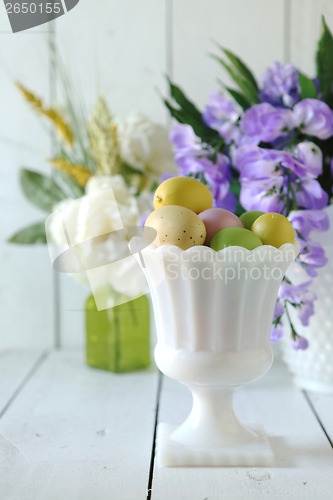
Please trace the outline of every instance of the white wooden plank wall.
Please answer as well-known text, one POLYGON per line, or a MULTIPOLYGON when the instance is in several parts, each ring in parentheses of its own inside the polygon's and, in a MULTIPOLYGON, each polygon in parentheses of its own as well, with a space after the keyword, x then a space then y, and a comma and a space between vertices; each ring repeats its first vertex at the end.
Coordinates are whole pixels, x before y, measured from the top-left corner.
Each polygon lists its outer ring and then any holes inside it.
POLYGON ((297 67, 301 68, 311 76, 315 75, 315 54, 316 44, 321 27, 321 15, 324 15, 327 23, 332 31, 333 27, 333 2, 330 0, 291 0, 290 9, 290 14, 292 20, 290 34, 290 56, 292 61, 297 67))
MULTIPOLYGON (((331 0, 232 0, 142 0, 138 3, 134 0, 100 0, 96 2, 81 0, 74 10, 54 22, 56 42, 77 87, 77 93, 89 109, 100 91, 104 91, 113 112, 127 114, 135 109, 143 111, 156 120, 167 123, 167 116, 156 90, 166 91, 164 73, 170 74, 202 108, 207 101, 209 92, 218 90, 217 78, 223 75, 217 63, 208 57, 208 53, 216 51, 212 39, 217 41, 240 55, 258 75, 274 60, 290 60, 312 75, 315 43, 319 35, 321 13, 325 14, 328 23, 333 29, 333 5, 331 0)), ((26 165, 43 171, 47 168, 43 160, 50 155, 50 141, 40 124, 12 86, 12 80, 19 79, 46 98, 50 95, 49 60, 45 38, 52 25, 47 25, 15 35, 11 33, 6 15, 3 9, 0 13, 1 72, 0 85, 3 102, 0 126, 1 170, 0 195, 0 259, 1 263, 0 288, 0 350, 21 346, 45 347, 53 344, 58 323, 62 346, 80 346, 84 341, 83 302, 89 292, 66 277, 59 277, 60 295, 54 281, 45 248, 16 248, 3 242, 15 229, 40 219, 43 214, 33 208, 24 200, 17 183, 19 165, 26 165)))
POLYGON ((238 54, 253 70, 258 76, 273 60, 282 60, 284 56, 284 16, 285 2, 281 0, 270 2, 263 0, 248 1, 244 0, 204 0, 174 0, 173 5, 173 36, 172 43, 173 79, 182 86, 195 102, 203 108, 207 103, 210 92, 221 90, 216 78, 221 78, 225 82, 230 83, 220 65, 208 55, 212 53, 218 54, 218 49, 214 46, 214 41, 238 54))
MULTIPOLYGON (((111 1, 103 0, 96 2, 81 0, 75 10, 69 15, 58 20, 56 30, 57 43, 63 59, 70 71, 73 82, 77 84, 79 97, 83 99, 88 110, 92 108, 98 95, 103 92, 107 98, 111 112, 125 116, 136 110, 143 112, 153 119, 166 124, 167 114, 156 89, 163 93, 167 92, 164 75, 166 71, 166 5, 164 0, 141 0, 139 7, 134 0, 111 1)), ((60 324, 62 343, 64 347, 82 345, 84 341, 84 304, 90 289, 82 287, 66 276, 60 276, 61 291, 60 302, 60 324)))
POLYGON ((49 87, 49 61, 47 47, 45 40, 48 35, 46 26, 13 35, 2 3, 0 14, 0 80, 1 102, 0 139, 0 303, 0 350, 18 346, 23 347, 51 346, 53 342, 53 300, 52 273, 45 248, 32 248, 11 246, 5 243, 5 239, 18 229, 37 221, 43 220, 44 214, 30 205, 22 196, 18 182, 18 173, 21 166, 38 169, 43 172, 47 169, 44 159, 50 155, 49 133, 33 115, 14 86, 14 81, 18 80, 48 99, 49 87))

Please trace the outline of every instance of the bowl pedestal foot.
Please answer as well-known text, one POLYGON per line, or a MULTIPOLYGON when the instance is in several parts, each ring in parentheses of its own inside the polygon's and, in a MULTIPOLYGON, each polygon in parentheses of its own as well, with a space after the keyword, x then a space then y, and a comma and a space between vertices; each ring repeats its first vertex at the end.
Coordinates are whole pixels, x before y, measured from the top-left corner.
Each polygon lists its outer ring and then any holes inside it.
POLYGON ((233 395, 234 389, 189 385, 193 398, 193 406, 190 414, 183 424, 176 428, 171 425, 163 423, 159 424, 157 435, 157 458, 160 465, 165 467, 194 466, 230 466, 235 465, 242 466, 267 466, 273 463, 273 453, 264 432, 260 427, 248 428, 239 421, 234 412, 233 405, 233 395))

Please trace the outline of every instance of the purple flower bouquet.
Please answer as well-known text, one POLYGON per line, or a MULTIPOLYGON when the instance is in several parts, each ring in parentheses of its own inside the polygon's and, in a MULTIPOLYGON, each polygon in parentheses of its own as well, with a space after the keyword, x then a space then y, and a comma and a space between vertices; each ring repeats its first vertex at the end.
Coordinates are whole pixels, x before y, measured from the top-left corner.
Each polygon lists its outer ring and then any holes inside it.
POLYGON ((330 225, 324 208, 331 202, 333 184, 333 56, 333 37, 323 18, 323 32, 318 44, 316 56, 317 76, 311 79, 291 64, 274 63, 264 74, 259 83, 246 65, 230 51, 218 46, 222 56, 213 56, 229 74, 235 83, 235 88, 222 86, 229 96, 211 92, 208 104, 202 113, 178 87, 170 81, 170 98, 164 101, 171 114, 179 123, 174 126, 170 134, 180 175, 188 175, 197 178, 209 186, 214 196, 214 206, 234 211, 239 215, 246 210, 261 210, 267 212, 278 212, 287 216, 294 228, 302 249, 296 264, 305 271, 306 279, 300 283, 293 283, 288 277, 283 280, 276 306, 271 337, 273 342, 282 337, 285 323, 290 325, 292 347, 303 350, 308 347, 308 341, 297 333, 291 318, 294 313, 302 325, 307 326, 314 311, 315 294, 311 290, 311 286, 317 275, 317 269, 327 264, 324 248, 310 237, 314 231, 326 231, 330 225))

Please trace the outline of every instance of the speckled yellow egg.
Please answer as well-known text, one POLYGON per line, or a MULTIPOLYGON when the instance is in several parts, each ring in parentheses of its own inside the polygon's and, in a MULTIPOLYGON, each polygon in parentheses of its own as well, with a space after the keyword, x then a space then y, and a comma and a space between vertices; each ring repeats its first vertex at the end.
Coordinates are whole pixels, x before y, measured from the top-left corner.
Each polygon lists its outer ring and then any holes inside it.
POLYGON ((278 213, 267 213, 262 215, 255 220, 250 230, 257 235, 265 245, 271 245, 277 248, 286 243, 294 243, 295 237, 294 231, 292 225, 286 217, 278 213))
POLYGON ((157 236, 153 242, 156 246, 170 244, 175 245, 185 250, 191 247, 204 244, 206 236, 206 230, 203 221, 191 210, 181 206, 171 205, 167 205, 159 208, 150 214, 145 223, 145 227, 151 227, 157 231, 157 236))
POLYGON ((198 180, 191 177, 181 176, 170 178, 161 183, 157 189, 154 196, 154 208, 157 209, 163 206, 172 205, 176 205, 188 208, 197 214, 213 207, 213 197, 207 186, 198 180))

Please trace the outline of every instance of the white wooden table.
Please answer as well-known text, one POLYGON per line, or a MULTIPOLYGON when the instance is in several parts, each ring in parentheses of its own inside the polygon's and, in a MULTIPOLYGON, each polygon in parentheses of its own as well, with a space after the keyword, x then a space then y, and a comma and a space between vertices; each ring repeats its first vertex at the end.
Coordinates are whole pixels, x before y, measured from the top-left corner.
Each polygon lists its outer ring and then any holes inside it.
POLYGON ((236 394, 236 408, 240 418, 259 421, 265 426, 276 454, 276 466, 272 468, 248 468, 244 467, 161 469, 154 461, 155 426, 158 421, 179 422, 187 415, 191 402, 187 389, 170 380, 161 378, 155 368, 142 372, 117 375, 85 367, 83 353, 75 351, 53 351, 49 353, 35 352, 9 352, 0 354, 0 500, 104 500, 140 499, 169 500, 177 499, 204 500, 251 498, 300 498, 333 499, 333 397, 315 395, 301 391, 293 386, 284 366, 277 361, 265 377, 241 390, 236 394))

